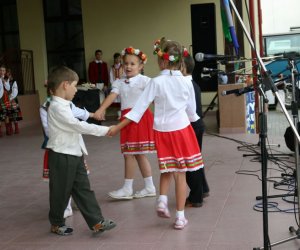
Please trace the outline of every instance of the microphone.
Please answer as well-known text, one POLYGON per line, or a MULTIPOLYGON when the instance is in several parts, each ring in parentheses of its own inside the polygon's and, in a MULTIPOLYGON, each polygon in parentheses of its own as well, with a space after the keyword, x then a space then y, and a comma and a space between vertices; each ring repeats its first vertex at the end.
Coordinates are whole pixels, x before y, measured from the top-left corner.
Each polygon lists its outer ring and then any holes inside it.
POLYGON ((217 72, 224 72, 224 71, 217 69, 203 67, 202 72, 203 73, 211 73, 214 72, 212 73, 217 72))
POLYGON ((221 95, 224 96, 231 94, 236 94, 234 95, 239 96, 246 93, 254 91, 254 88, 253 85, 249 86, 242 88, 225 91, 222 91, 221 95))
POLYGON ((195 54, 195 59, 197 62, 201 62, 205 60, 227 60, 231 59, 236 58, 236 56, 222 55, 206 54, 200 52, 195 54))

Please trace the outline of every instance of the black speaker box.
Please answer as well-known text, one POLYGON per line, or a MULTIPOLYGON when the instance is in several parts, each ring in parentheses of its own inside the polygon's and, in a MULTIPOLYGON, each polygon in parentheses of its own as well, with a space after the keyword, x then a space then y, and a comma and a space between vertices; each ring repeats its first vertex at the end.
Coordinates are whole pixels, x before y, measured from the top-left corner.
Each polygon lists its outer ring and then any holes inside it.
MULTIPOLYGON (((207 54, 216 54, 217 50, 216 41, 216 30, 215 3, 209 3, 207 4, 191 4, 191 14, 192 36, 192 41, 193 55, 200 52, 207 54)), ((218 81, 216 74, 209 77, 201 77, 203 67, 217 69, 217 64, 216 60, 206 60, 208 61, 196 62, 193 74, 193 79, 198 83, 200 87, 202 92, 209 91, 217 91, 218 81)))

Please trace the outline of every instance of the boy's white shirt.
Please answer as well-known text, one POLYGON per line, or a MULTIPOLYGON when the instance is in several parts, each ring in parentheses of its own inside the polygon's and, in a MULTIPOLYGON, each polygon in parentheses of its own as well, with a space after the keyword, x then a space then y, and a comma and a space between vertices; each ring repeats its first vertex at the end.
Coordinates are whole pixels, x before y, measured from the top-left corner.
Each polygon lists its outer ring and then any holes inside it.
POLYGON ((47 148, 59 153, 77 156, 82 156, 82 153, 88 154, 81 134, 87 134, 97 136, 105 136, 109 129, 109 127, 90 124, 84 121, 79 121, 73 114, 70 106, 71 102, 62 98, 53 95, 48 111, 49 142, 48 140, 47 144, 47 148))
MULTIPOLYGON (((82 119, 80 120, 86 121, 89 117, 89 113, 86 109, 82 109, 75 106, 73 102, 70 103, 72 112, 75 118, 82 119)), ((43 103, 42 107, 40 107, 40 116, 43 128, 44 131, 46 136, 49 137, 48 126, 48 121, 46 107, 48 101, 44 102, 46 103, 43 103)))

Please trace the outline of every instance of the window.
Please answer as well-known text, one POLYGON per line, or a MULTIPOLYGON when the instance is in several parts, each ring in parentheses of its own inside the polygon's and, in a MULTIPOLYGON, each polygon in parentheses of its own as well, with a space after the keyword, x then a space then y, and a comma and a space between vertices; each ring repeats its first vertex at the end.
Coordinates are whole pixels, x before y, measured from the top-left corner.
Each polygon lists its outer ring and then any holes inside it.
POLYGON ((49 70, 58 65, 64 65, 72 69, 77 72, 81 81, 86 80, 86 72, 84 48, 83 29, 82 25, 81 4, 81 0, 70 0, 66 1, 56 0, 44 0, 44 7, 45 27, 47 51, 48 67, 49 70))
POLYGON ((265 55, 267 56, 279 54, 282 54, 286 52, 295 52, 300 53, 300 33, 291 33, 289 34, 283 34, 269 35, 264 37, 264 41, 265 55))
POLYGON ((17 13, 16 0, 6 0, 0 2, 0 54, 2 54, 9 50, 19 50, 20 48, 19 35, 18 18, 17 13))

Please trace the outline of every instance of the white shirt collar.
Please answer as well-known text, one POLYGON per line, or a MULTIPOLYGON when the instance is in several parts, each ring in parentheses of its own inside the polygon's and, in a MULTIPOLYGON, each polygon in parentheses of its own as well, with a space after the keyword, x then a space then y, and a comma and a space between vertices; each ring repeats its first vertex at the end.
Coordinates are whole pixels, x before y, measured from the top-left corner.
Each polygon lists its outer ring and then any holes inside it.
POLYGON ((192 81, 193 80, 192 75, 189 75, 185 76, 188 80, 192 81))
POLYGON ((102 63, 104 61, 100 60, 95 60, 96 63, 102 63))
POLYGON ((69 101, 60 97, 56 96, 52 96, 52 100, 56 101, 64 105, 69 106, 71 103, 71 101, 69 101))
POLYGON ((165 69, 161 71, 160 74, 163 75, 169 75, 178 76, 182 76, 182 74, 180 70, 173 70, 165 69))

